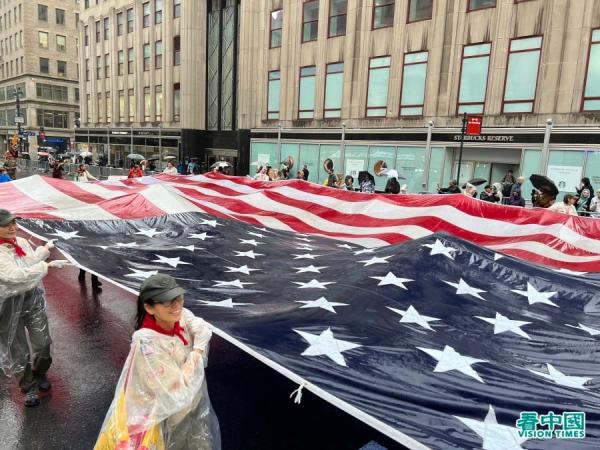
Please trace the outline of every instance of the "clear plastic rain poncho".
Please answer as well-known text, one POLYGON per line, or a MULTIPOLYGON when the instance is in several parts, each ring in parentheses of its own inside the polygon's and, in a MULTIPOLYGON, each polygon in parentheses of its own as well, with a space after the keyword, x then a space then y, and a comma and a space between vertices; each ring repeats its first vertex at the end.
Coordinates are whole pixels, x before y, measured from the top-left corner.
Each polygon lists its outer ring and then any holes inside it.
POLYGON ((220 449, 220 434, 218 422, 209 399, 204 371, 208 354, 208 344, 212 334, 207 324, 189 311, 184 309, 181 321, 184 336, 188 343, 184 344, 180 336, 168 336, 153 330, 142 328, 134 333, 132 345, 117 386, 114 398, 102 427, 95 450, 131 449, 179 450, 220 449), (192 350, 202 348, 202 353, 192 350))
MULTIPOLYGON (((25 256, 17 256, 14 249, 11 245, 4 244, 0 245, 0 369, 7 375, 22 372, 27 364, 27 353, 19 354, 13 354, 14 352, 23 353, 19 350, 23 347, 14 342, 17 331, 17 327, 21 322, 18 318, 23 314, 28 313, 28 326, 33 327, 39 325, 47 328, 47 320, 45 320, 45 302, 44 293, 41 281, 47 273, 47 265, 44 261, 51 253, 42 245, 34 251, 29 243, 25 239, 18 237, 17 244, 25 251, 25 256)), ((47 329, 34 330, 37 335, 47 335, 47 329)), ((26 341, 20 344, 27 345, 26 341)))

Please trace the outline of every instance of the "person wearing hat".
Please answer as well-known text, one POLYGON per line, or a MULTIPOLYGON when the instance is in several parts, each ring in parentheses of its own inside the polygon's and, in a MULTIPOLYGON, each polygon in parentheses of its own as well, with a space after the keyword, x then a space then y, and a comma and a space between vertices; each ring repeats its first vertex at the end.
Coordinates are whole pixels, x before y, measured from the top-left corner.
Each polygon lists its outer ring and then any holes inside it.
POLYGON ((184 308, 184 291, 170 275, 156 273, 141 284, 137 305, 137 315, 131 348, 117 386, 114 399, 109 409, 95 446, 96 450, 124 448, 220 449, 220 432, 217 418, 210 404, 204 370, 207 360, 209 343, 212 333, 205 321, 184 308))
POLYGON ((463 192, 464 195, 472 198, 477 196, 477 187, 472 184, 467 182, 464 187, 463 192))
POLYGON ((47 274, 49 268, 61 268, 69 263, 63 259, 45 262, 54 246, 51 240, 34 251, 27 240, 17 236, 17 218, 7 210, 0 208, 0 369, 13 374, 25 396, 25 406, 36 406, 40 403, 39 390, 46 391, 50 389, 51 385, 46 376, 52 361, 50 349, 51 341, 45 307, 44 289, 39 284, 47 274), (31 353, 33 353, 33 363, 31 363, 31 353))

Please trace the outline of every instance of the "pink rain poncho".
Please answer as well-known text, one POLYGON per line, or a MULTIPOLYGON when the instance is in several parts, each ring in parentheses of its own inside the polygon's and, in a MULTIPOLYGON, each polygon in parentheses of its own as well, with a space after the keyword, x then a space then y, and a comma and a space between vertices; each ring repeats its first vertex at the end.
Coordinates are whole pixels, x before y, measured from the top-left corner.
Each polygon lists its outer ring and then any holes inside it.
POLYGON ((141 328, 133 334, 132 345, 117 386, 115 396, 102 427, 95 450, 132 449, 175 450, 220 449, 220 435, 218 421, 210 403, 204 371, 208 355, 208 346, 212 333, 205 321, 195 316, 188 310, 184 308, 181 320, 182 334, 170 336, 148 328, 141 328))

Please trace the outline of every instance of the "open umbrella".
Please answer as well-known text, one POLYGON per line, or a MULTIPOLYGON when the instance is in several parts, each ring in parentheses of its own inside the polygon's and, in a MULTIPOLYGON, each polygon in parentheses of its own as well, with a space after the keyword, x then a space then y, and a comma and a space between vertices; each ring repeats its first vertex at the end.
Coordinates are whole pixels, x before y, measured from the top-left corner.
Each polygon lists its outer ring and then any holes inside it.
POLYGON ((475 186, 477 186, 481 185, 487 182, 487 180, 486 179, 478 178, 474 178, 470 180, 467 182, 475 186))
POLYGON ((219 161, 210 166, 211 169, 218 168, 222 168, 231 167, 231 164, 226 161, 219 161))
POLYGON ((142 155, 138 154, 132 154, 134 153, 127 155, 127 159, 136 160, 143 160, 146 158, 142 155))
POLYGON ((156 161, 160 159, 157 157, 151 157, 153 158, 148 158, 147 161, 156 161))
POLYGON ((164 156, 163 159, 166 160, 171 160, 176 159, 176 157, 172 155, 166 155, 168 156, 164 156))
POLYGON ((80 151, 80 156, 84 157, 88 156, 92 156, 92 152, 88 151, 82 151, 81 153, 80 151))
POLYGON ((40 156, 49 156, 49 153, 47 152, 38 152, 37 155, 40 156))
POLYGON ((546 192, 554 197, 558 196, 559 190, 552 180, 546 176, 537 174, 532 174, 529 179, 534 187, 540 191, 546 192))

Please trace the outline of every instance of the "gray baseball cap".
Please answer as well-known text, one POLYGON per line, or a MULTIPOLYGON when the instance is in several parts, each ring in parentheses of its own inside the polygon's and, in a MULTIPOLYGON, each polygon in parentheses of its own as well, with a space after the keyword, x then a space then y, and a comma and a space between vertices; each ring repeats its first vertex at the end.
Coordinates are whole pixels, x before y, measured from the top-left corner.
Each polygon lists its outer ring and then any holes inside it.
POLYGON ((140 297, 143 301, 152 300, 155 302, 167 302, 172 300, 185 293, 185 290, 179 286, 174 278, 166 274, 156 274, 146 279, 142 284, 140 288, 140 297))
POLYGON ((10 224, 13 220, 19 218, 17 217, 12 215, 8 210, 4 209, 0 209, 0 226, 6 226, 10 224))

